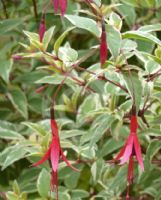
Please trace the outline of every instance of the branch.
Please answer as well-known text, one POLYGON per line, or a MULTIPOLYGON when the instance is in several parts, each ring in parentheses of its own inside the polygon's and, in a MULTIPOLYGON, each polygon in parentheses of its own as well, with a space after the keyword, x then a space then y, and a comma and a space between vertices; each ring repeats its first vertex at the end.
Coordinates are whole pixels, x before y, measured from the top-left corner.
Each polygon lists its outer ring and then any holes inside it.
POLYGON ((118 87, 127 93, 128 93, 128 91, 125 87, 118 83, 111 80, 107 78, 103 75, 99 75, 97 76, 97 74, 94 72, 87 69, 85 69, 81 67, 77 66, 76 68, 80 70, 85 71, 89 73, 94 75, 98 77, 97 78, 100 80, 104 80, 118 87))
POLYGON ((37 5, 36 0, 32 0, 34 9, 34 13, 36 20, 38 18, 37 7, 37 5))
POLYGON ((6 19, 8 19, 7 7, 6 6, 4 0, 1 0, 3 8, 3 9, 6 19))

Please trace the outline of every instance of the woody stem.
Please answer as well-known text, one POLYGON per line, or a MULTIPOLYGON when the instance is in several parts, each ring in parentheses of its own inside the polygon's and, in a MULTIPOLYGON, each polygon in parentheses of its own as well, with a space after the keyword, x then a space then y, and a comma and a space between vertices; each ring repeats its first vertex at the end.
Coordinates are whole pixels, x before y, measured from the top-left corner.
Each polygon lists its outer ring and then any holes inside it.
POLYGON ((36 0, 32 0, 34 9, 35 18, 37 19, 38 17, 37 9, 37 5, 36 0))
POLYGON ((127 93, 128 93, 128 91, 125 87, 120 84, 109 79, 102 75, 98 75, 98 76, 97 75, 96 73, 87 69, 85 69, 79 66, 75 67, 80 70, 85 71, 89 73, 94 75, 98 77, 97 78, 100 80, 104 80, 118 87, 127 93))

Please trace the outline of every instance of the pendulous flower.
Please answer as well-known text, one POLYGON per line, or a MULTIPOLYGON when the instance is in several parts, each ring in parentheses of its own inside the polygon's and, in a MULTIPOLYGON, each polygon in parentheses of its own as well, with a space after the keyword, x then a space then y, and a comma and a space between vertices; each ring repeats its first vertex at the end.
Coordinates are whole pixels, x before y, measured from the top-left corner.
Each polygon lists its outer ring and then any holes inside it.
POLYGON ((130 134, 124 146, 120 152, 114 160, 116 161, 119 160, 121 165, 127 162, 131 157, 136 156, 136 158, 143 172, 144 170, 144 166, 142 158, 141 149, 137 135, 137 127, 138 129, 137 117, 134 115, 131 116, 130 129, 130 134))
POLYGON ((132 115, 131 117, 130 128, 130 134, 124 146, 121 150, 119 154, 114 159, 114 161, 118 161, 119 160, 121 165, 127 162, 129 162, 128 165, 128 171, 127 175, 128 189, 126 197, 126 200, 130 199, 129 198, 129 187, 131 183, 132 185, 134 178, 134 156, 136 156, 136 159, 138 162, 143 172, 144 170, 144 166, 142 158, 141 149, 138 138, 137 134, 137 130, 138 126, 137 119, 136 115, 132 115))
POLYGON ((79 172, 79 170, 72 166, 64 154, 63 150, 60 145, 60 140, 58 131, 58 127, 56 122, 53 116, 54 111, 55 110, 51 109, 51 117, 50 124, 51 122, 52 139, 51 143, 48 149, 44 155, 41 160, 33 164, 32 166, 36 166, 40 165, 46 161, 49 160, 49 161, 51 165, 52 170, 51 175, 51 190, 56 192, 56 199, 58 200, 58 169, 59 159, 61 158, 67 165, 67 166, 76 171, 79 172))
POLYGON ((61 14, 63 17, 67 8, 67 0, 53 0, 54 12, 57 13, 59 8, 61 12, 61 14))

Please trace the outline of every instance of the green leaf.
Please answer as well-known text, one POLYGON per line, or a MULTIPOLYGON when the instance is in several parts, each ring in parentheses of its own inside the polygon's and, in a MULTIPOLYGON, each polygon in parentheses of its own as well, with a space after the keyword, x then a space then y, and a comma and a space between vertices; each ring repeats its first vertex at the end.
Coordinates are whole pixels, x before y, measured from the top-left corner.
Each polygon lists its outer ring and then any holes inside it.
POLYGON ((100 33, 97 27, 97 25, 95 21, 89 18, 77 16, 71 15, 65 15, 66 18, 75 26, 82 29, 86 30, 90 32, 97 37, 99 37, 100 33))
POLYGON ((28 117, 27 102, 27 100, 24 92, 18 88, 12 88, 10 89, 9 90, 8 97, 15 108, 26 120, 28 117))
POLYGON ((66 31, 62 33, 56 41, 54 45, 54 50, 57 55, 59 48, 63 42, 65 38, 71 30, 72 30, 76 27, 70 27, 70 28, 66 30, 66 31))
POLYGON ((87 133, 86 131, 82 130, 73 129, 71 130, 65 130, 61 131, 60 137, 61 139, 65 139, 74 137, 83 135, 87 133))
POLYGON ((17 200, 18 196, 12 192, 7 192, 7 196, 6 194, 8 200, 17 200))
POLYGON ((14 193, 18 195, 20 194, 20 189, 18 184, 16 180, 13 182, 13 187, 12 185, 14 193))
POLYGON ((77 51, 76 51, 73 49, 69 47, 61 47, 59 48, 58 57, 62 60, 68 65, 72 64, 70 63, 76 61, 78 59, 78 55, 77 51))
MULTIPOLYGON (((38 83, 42 83, 46 84, 44 83, 48 84, 59 85, 64 79, 65 78, 65 81, 63 85, 67 85, 69 87, 73 90, 74 90, 74 91, 78 89, 77 85, 75 83, 76 81, 71 78, 70 77, 64 78, 66 77, 58 74, 54 74, 53 76, 46 76, 43 78, 35 82, 38 83)), ((76 78, 79 79, 80 81, 84 81, 79 77, 76 78)))
POLYGON ((70 189, 74 189, 77 185, 80 177, 80 173, 72 170, 65 179, 65 185, 70 189))
POLYGON ((158 152, 161 148, 161 141, 157 140, 153 140, 148 147, 146 155, 150 162, 152 159, 158 152))
POLYGON ((28 37, 30 41, 37 41, 38 43, 39 39, 39 35, 36 33, 31 32, 27 31, 24 31, 24 34, 28 37))
MULTIPOLYGON (((62 76, 58 74, 54 74, 53 76, 46 76, 41 79, 37 81, 36 82, 36 83, 40 83, 45 84, 45 83, 48 84, 58 85, 64 80, 64 76, 62 76)), ((72 81, 68 76, 65 81, 66 84, 72 84, 72 81)))
POLYGON ((23 122, 24 126, 25 125, 34 131, 35 131, 39 134, 43 136, 45 136, 47 133, 42 126, 42 125, 34 123, 28 122, 23 122))
POLYGON ((30 41, 30 45, 36 47, 37 49, 41 49, 42 44, 40 43, 39 39, 39 35, 36 33, 31 32, 27 31, 24 31, 24 34, 28 37, 30 41))
POLYGON ((50 42, 52 38, 55 27, 54 25, 53 27, 52 27, 48 30, 45 32, 43 40, 44 51, 46 51, 46 49, 47 49, 50 42))
POLYGON ((150 60, 146 62, 145 67, 148 73, 151 74, 156 72, 161 68, 159 64, 156 62, 152 60, 150 60))
POLYGON ((42 170, 39 175, 37 182, 37 188, 39 193, 41 197, 46 198, 48 197, 48 194, 50 190, 50 174, 46 169, 42 169, 42 170))
POLYGON ((149 33, 150 32, 157 31, 161 31, 161 24, 154 24, 150 25, 146 25, 139 28, 138 31, 141 31, 149 33))
POLYGON ((110 25, 106 25, 107 37, 107 41, 108 47, 114 59, 116 59, 120 52, 121 44, 121 35, 119 31, 117 29, 110 25))
POLYGON ((12 30, 17 28, 20 24, 22 24, 23 21, 22 20, 17 18, 18 19, 8 19, 2 20, 1 18, 0 25, 0 35, 2 35, 12 30))
POLYGON ((8 155, 7 155, 5 160, 3 164, 2 165, 2 170, 3 170, 15 162, 25 157, 26 153, 26 151, 23 145, 18 144, 12 147, 12 151, 8 152, 8 155))
POLYGON ((118 169, 120 170, 117 170, 117 173, 112 180, 109 185, 109 189, 112 190, 114 189, 112 188, 119 188, 119 190, 124 191, 124 190, 126 187, 126 182, 127 170, 127 166, 122 166, 118 169))
POLYGON ((98 155, 102 157, 106 156, 112 153, 123 146, 124 142, 125 141, 115 141, 117 140, 110 138, 112 139, 108 139, 103 145, 102 148, 98 151, 98 155))
POLYGON ((134 50, 137 48, 137 43, 136 42, 129 39, 124 39, 123 41, 122 39, 121 48, 123 50, 129 51, 134 50))
POLYGON ((91 168, 91 172, 94 183, 96 184, 101 178, 102 173, 104 165, 104 160, 102 159, 98 159, 97 161, 92 164, 91 168))
POLYGON ((0 126, 0 138, 13 140, 22 139, 24 138, 18 133, 14 131, 7 129, 1 128, 0 126))
POLYGON ((75 198, 82 198, 80 199, 85 198, 89 197, 89 193, 87 191, 79 189, 75 189, 77 190, 72 190, 72 194, 70 195, 72 195, 72 199, 75 198))
POLYGON ((136 7, 134 6, 138 7, 140 6, 140 5, 137 0, 121 0, 121 2, 122 2, 129 5, 129 6, 133 6, 136 7))
POLYGON ((91 111, 93 111, 101 107, 101 104, 99 103, 100 97, 99 99, 99 95, 95 94, 91 94, 93 95, 89 95, 83 102, 79 108, 79 112, 77 112, 81 114, 79 115, 85 115, 89 113, 91 111))
POLYGON ((161 198, 161 191, 159 190, 160 191, 156 191, 156 195, 155 200, 160 200, 161 198))
POLYGON ((137 39, 141 40, 148 41, 156 43, 156 44, 161 46, 161 42, 158 38, 151 34, 143 31, 128 31, 122 34, 123 39, 124 38, 130 38, 137 39))
POLYGON ((112 12, 109 19, 110 21, 109 20, 110 24, 111 25, 113 26, 120 31, 122 27, 122 20, 119 15, 113 12, 112 12))
POLYGON ((100 140, 103 135, 110 127, 112 122, 113 122, 114 118, 113 116, 110 116, 106 114, 105 114, 101 116, 97 118, 97 119, 93 124, 93 125, 90 129, 90 146, 92 146, 97 142, 100 140))
POLYGON ((130 73, 132 74, 132 78, 131 76, 130 78, 128 73, 123 73, 123 78, 126 86, 131 97, 135 102, 137 111, 137 113, 140 107, 142 95, 142 83, 139 79, 137 74, 135 73, 130 73), (134 96, 135 99, 133 99, 133 94, 134 96))
POLYGON ((119 6, 118 5, 117 9, 121 15, 122 15, 129 27, 133 26, 135 23, 137 15, 136 14, 135 8, 133 6, 125 5, 127 4, 123 4, 119 6))
POLYGON ((13 62, 11 59, 9 60, 0 60, 0 75, 7 84, 9 81, 9 76, 12 68, 13 62))

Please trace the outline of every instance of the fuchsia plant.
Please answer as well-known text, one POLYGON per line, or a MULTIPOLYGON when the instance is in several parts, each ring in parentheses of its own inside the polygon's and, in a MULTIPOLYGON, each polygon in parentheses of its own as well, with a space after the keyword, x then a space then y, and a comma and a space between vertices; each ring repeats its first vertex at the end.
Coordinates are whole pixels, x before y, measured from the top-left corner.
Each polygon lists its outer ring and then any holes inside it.
POLYGON ((123 200, 161 200, 160 186, 161 172, 161 100, 161 15, 159 15, 161 8, 159 1, 111 0, 31 0, 22 5, 21 1, 16 0, 16 6, 8 1, 1 0, 0 46, 2 50, 0 56, 0 108, 0 137, 1 141, 0 164, 1 169, 0 188, 0 196, 5 200, 18 199, 22 200, 49 199, 60 200, 69 199, 74 200, 79 199, 90 200, 94 199, 123 200), (21 45, 16 45, 18 40, 21 45), (34 167, 28 168, 29 164, 34 167), (24 39, 24 35, 28 40, 24 39))
MULTIPOLYGON (((113 160, 112 162, 117 163, 121 166, 128 162, 127 179, 127 189, 126 200, 130 200, 130 186, 133 184, 135 176, 135 168, 134 161, 136 160, 138 164, 142 171, 144 171, 144 165, 141 151, 141 147, 139 141, 137 133, 138 127, 138 117, 141 117, 146 124, 144 113, 147 110, 146 101, 142 111, 143 112, 139 112, 140 106, 136 105, 135 101, 137 97, 135 91, 135 81, 133 81, 133 73, 130 68, 123 48, 120 47, 116 61, 113 61, 116 51, 112 55, 112 59, 109 61, 114 63, 111 68, 117 70, 124 75, 128 71, 129 80, 125 83, 128 85, 122 85, 122 82, 108 77, 108 74, 102 73, 103 68, 100 75, 96 73, 90 69, 87 69, 80 66, 80 64, 87 60, 90 57, 95 54, 96 51, 99 51, 99 63, 98 68, 103 67, 107 60, 108 56, 108 50, 112 52, 113 48, 110 48, 111 43, 108 44, 108 33, 106 29, 106 25, 107 21, 101 6, 99 7, 95 2, 91 0, 84 1, 91 10, 93 15, 96 19, 96 23, 92 22, 91 26, 94 30, 93 24, 97 26, 98 32, 94 33, 96 37, 99 42, 99 47, 97 47, 88 53, 84 56, 78 59, 72 60, 71 65, 69 70, 65 68, 66 62, 63 63, 63 58, 59 58, 57 50, 60 46, 55 48, 57 57, 56 57, 49 53, 47 55, 49 59, 54 59, 50 62, 48 62, 48 59, 44 60, 59 72, 64 78, 59 84, 58 88, 54 94, 52 101, 51 112, 50 123, 52 135, 52 139, 50 145, 48 149, 44 155, 41 160, 31 166, 37 166, 43 163, 48 160, 51 167, 51 190, 56 192, 56 199, 58 200, 58 170, 59 160, 62 159, 66 163, 68 167, 78 172, 79 170, 72 166, 65 156, 62 148, 61 147, 59 133, 57 124, 54 117, 54 107, 57 94, 68 77, 75 81, 76 84, 84 88, 89 92, 96 93, 94 89, 89 85, 86 86, 86 81, 79 79, 71 73, 75 70, 80 70, 85 72, 96 77, 100 80, 112 84, 120 90, 122 90, 126 95, 130 95, 132 108, 131 107, 130 115, 128 112, 128 117, 130 120, 130 132, 128 137, 126 140, 124 145, 118 154, 113 160), (124 72, 118 64, 117 66, 117 61, 123 62, 123 68, 125 64, 125 70, 124 72), (54 64, 51 62, 54 60, 54 64)), ((59 8, 61 12, 61 16, 64 16, 67 6, 67 0, 53 0, 53 5, 56 14, 59 8)), ((43 40, 46 29, 45 19, 45 15, 43 14, 40 24, 39 29, 39 39, 42 44, 43 40)), ((114 32, 117 37, 121 28, 109 23, 108 25, 111 29, 110 33, 114 32)), ((48 85, 48 83, 36 89, 37 94, 38 93, 42 92, 48 85)), ((58 39, 57 45, 63 41, 64 35, 58 39)), ((118 16, 112 15, 113 18, 117 18, 118 22, 120 18, 118 16)), ((80 28, 84 27, 81 21, 80 28)), ((124 49, 128 51, 129 47, 126 49, 126 44, 124 49)), ((121 33, 118 37, 121 38, 121 33)), ((130 41, 125 40, 127 43, 130 41)), ((122 41, 120 38, 120 44, 122 41)), ((74 50, 71 52, 75 52, 74 50)))
MULTIPOLYGON (((130 199, 129 198, 129 187, 131 183, 132 185, 134 178, 134 156, 136 156, 136 158, 143 172, 144 170, 144 166, 141 153, 141 149, 137 135, 137 130, 138 126, 135 106, 133 106, 132 109, 132 115, 130 119, 130 134, 119 154, 114 159, 115 162, 119 160, 121 165, 126 164, 124 163, 129 162, 128 167, 127 179, 128 183, 128 188, 126 198, 126 200, 130 199)), ((52 169, 51 176, 51 189, 52 191, 56 190, 56 199, 58 200, 58 166, 59 160, 61 157, 63 161, 66 162, 67 166, 76 171, 80 171, 79 170, 73 167, 67 159, 60 145, 60 141, 57 124, 54 118, 54 111, 52 107, 51 110, 51 121, 50 119, 52 134, 52 141, 49 147, 49 148, 41 160, 31 166, 37 166, 43 163, 48 159, 52 169)), ((106 61, 108 54, 107 36, 106 35, 105 23, 103 19, 103 16, 101 16, 102 20, 101 21, 101 25, 100 48, 100 61, 102 67, 106 61)), ((67 7, 67 0, 53 0, 53 2, 55 13, 57 12, 60 7, 61 13, 61 15, 64 16, 65 11, 67 7)), ((45 15, 43 15, 39 28, 39 34, 40 42, 42 42, 45 32, 46 27, 45 24, 45 15)), ((64 79, 58 88, 55 95, 54 96, 53 102, 55 101, 56 95, 59 90, 62 86, 65 79, 64 79)), ((38 89, 37 93, 43 91, 44 87, 40 87, 40 91, 38 89)), ((88 4, 90 4, 94 2, 91 0, 87 0, 88 4)))

